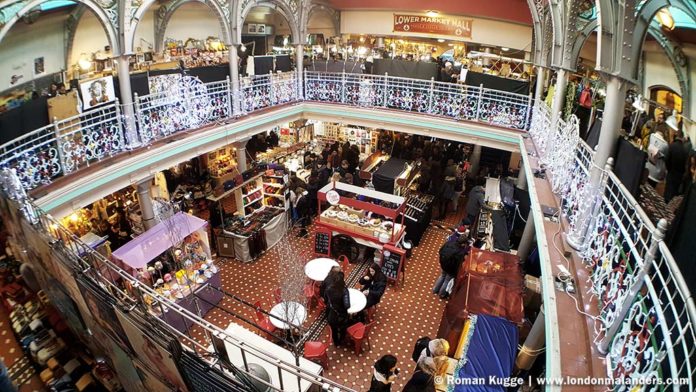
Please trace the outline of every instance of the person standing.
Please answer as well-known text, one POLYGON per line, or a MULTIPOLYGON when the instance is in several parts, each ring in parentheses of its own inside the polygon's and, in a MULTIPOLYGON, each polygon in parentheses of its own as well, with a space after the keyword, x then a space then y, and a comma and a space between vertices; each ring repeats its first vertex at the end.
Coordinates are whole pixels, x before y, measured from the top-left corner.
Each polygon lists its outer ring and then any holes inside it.
POLYGON ((650 136, 648 148, 648 161, 645 166, 648 170, 648 181, 651 186, 656 187, 659 183, 665 179, 666 173, 666 160, 669 150, 669 146, 662 131, 657 130, 650 136))
POLYGON ((346 333, 348 318, 348 314, 347 309, 350 308, 350 301, 349 292, 341 275, 343 273, 339 273, 339 277, 326 289, 325 293, 327 301, 328 313, 327 320, 332 330, 332 338, 335 345, 338 346, 342 344, 346 333))
POLYGON ((675 196, 680 195, 680 187, 686 171, 688 155, 687 151, 684 147, 683 136, 681 131, 676 131, 673 141, 669 144, 666 162, 667 175, 666 176, 666 183, 664 197, 665 202, 668 203, 675 196))
POLYGON ((455 241, 448 241, 441 247, 439 252, 440 264, 442 271, 433 288, 433 293, 439 295, 440 299, 446 299, 449 294, 448 287, 452 281, 456 278, 459 268, 464 258, 468 252, 468 240, 465 236, 461 236, 455 241))
POLYGON ((487 208, 485 201, 485 190, 483 186, 485 182, 484 178, 479 178, 476 183, 476 184, 469 193, 466 208, 467 217, 463 220, 462 224, 467 226, 473 224, 480 212, 482 208, 487 208))
POLYGON ((400 371, 396 368, 397 362, 397 358, 391 354, 387 354, 378 359, 373 366, 373 374, 369 391, 368 392, 391 392, 391 387, 400 371))

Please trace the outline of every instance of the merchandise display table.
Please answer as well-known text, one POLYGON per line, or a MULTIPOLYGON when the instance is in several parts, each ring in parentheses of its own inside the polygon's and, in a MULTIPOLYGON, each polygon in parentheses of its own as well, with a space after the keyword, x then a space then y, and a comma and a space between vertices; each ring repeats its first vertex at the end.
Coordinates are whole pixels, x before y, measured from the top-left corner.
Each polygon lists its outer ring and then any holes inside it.
POLYGON ((233 239, 233 243, 235 258, 241 261, 246 262, 253 260, 262 252, 272 247, 281 240, 287 230, 287 215, 283 209, 267 207, 261 211, 256 213, 248 218, 245 222, 249 222, 246 225, 242 222, 226 228, 222 232, 233 239), (260 243, 259 234, 263 230, 263 238, 265 245, 260 243))
POLYGON ((323 282, 326 277, 332 268, 339 265, 335 260, 328 258, 317 258, 309 261, 305 266, 305 275, 310 279, 317 282, 323 282))
MULTIPOLYGON (((185 297, 176 301, 176 304, 184 308, 194 314, 200 314, 201 317, 205 316, 207 312, 220 302, 224 296, 222 292, 212 288, 221 288, 221 281, 220 272, 217 272, 210 278, 196 289, 193 290, 193 294, 185 297)), ((166 310, 164 314, 159 313, 159 317, 180 332, 185 332, 193 323, 188 319, 181 317, 177 313, 166 310)))
POLYGON ((298 377, 287 371, 278 368, 275 363, 280 360, 290 364, 299 363, 298 367, 307 375, 320 375, 322 370, 320 365, 301 357, 296 360, 292 352, 278 345, 273 343, 241 326, 233 322, 226 328, 226 332, 233 336, 239 344, 247 347, 244 352, 237 346, 224 342, 231 364, 244 370, 245 363, 250 364, 254 363, 263 367, 271 378, 271 382, 276 388, 281 389, 281 384, 284 391, 293 392, 307 391, 313 386, 310 382, 300 379, 298 386, 298 377), (258 352, 263 352, 269 355, 257 355, 258 352))
POLYGON ((283 302, 277 304, 271 309, 270 314, 275 317, 269 317, 272 324, 277 328, 285 330, 287 329, 291 329, 291 327, 300 328, 307 318, 307 310, 302 304, 291 301, 283 302))
POLYGON ((362 292, 357 289, 349 288, 350 306, 346 311, 350 314, 354 314, 358 313, 363 310, 366 306, 367 302, 367 298, 362 292))

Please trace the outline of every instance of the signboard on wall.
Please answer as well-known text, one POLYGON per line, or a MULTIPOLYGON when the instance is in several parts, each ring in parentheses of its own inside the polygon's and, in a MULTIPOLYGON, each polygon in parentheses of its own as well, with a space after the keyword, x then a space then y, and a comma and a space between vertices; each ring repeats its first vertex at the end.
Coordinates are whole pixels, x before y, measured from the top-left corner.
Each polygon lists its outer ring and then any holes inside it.
POLYGON ((80 82, 80 91, 82 96, 83 106, 84 110, 110 102, 114 101, 116 97, 114 88, 113 77, 111 76, 107 76, 101 78, 80 82))
POLYGON ((472 19, 459 18, 455 17, 432 17, 421 15, 399 14, 394 14, 393 31, 396 32, 419 33, 425 33, 454 36, 460 38, 472 38, 472 19))

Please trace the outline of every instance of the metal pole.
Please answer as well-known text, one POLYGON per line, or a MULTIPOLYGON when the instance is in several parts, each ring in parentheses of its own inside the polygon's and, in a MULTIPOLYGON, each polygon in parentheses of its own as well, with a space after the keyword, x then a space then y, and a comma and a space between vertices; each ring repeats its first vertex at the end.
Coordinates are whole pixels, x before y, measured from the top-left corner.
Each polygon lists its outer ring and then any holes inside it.
POLYGON ((665 235, 669 225, 665 219, 661 219, 658 223, 655 232, 653 232, 649 249, 643 262, 639 267, 636 277, 619 307, 615 318, 598 344, 598 349, 600 353, 604 354, 608 353, 611 342, 621 327, 625 319, 639 292, 643 286, 648 274, 651 272, 653 264, 657 256, 660 243, 664 240, 665 235))
POLYGON ((529 371, 537 358, 539 356, 545 345, 545 318, 543 304, 522 347, 519 352, 515 362, 515 367, 519 370, 529 371))
POLYGON ((63 145, 58 125, 58 119, 54 117, 53 125, 54 129, 54 133, 55 137, 59 160, 60 162, 62 171, 64 175, 68 173, 66 170, 64 153, 63 152, 63 145))
POLYGON ((228 45, 228 52, 230 72, 230 79, 231 83, 230 90, 232 105, 232 111, 229 116, 234 116, 239 115, 240 106, 239 101, 239 72, 238 49, 238 45, 234 44, 228 45))
POLYGON ((536 102, 540 102, 542 99, 544 88, 544 77, 545 75, 544 68, 540 66, 537 66, 536 69, 537 73, 536 86, 534 96, 534 98, 536 102))
MULTIPOLYGON (((342 71, 341 80, 341 102, 344 103, 345 103, 345 99, 346 83, 346 78, 345 71, 342 71)), ((358 106, 359 104, 359 98, 358 100, 358 106)))
POLYGON ((434 97, 434 77, 431 77, 430 87, 429 91, 428 102, 428 114, 433 114, 432 109, 434 97))
POLYGON ((232 117, 234 113, 234 104, 232 95, 231 90, 231 81, 229 76, 227 77, 226 78, 226 85, 228 104, 228 116, 226 117, 232 117))
POLYGON ((306 70, 305 69, 303 74, 304 76, 303 90, 304 88, 304 98, 305 100, 308 96, 308 90, 306 80, 307 82, 307 77, 308 71, 306 70))
POLYGON ((269 70, 269 99, 270 105, 268 106, 272 106, 278 102, 274 98, 273 77, 273 72, 269 70))
POLYGON ((388 105, 388 73, 385 72, 384 77, 384 82, 383 101, 383 106, 386 108, 388 105))
MULTIPOLYGON (((117 124, 117 132, 119 132, 119 137, 120 135, 122 142, 125 138, 125 137, 122 132, 123 128, 122 113, 120 107, 119 99, 117 97, 114 102, 115 115, 117 124)), ((113 155, 113 150, 110 150, 109 155, 113 155)))
POLYGON ((563 69, 559 69, 557 72, 557 77, 555 90, 553 102, 551 112, 551 126, 553 130, 557 129, 562 110, 564 105, 567 85, 568 81, 568 73, 563 69))
POLYGON ((302 77, 304 73, 303 71, 304 51, 304 44, 296 44, 296 71, 297 79, 297 99, 302 101, 303 97, 302 91, 304 91, 303 87, 303 81, 302 77))
POLYGON ((142 219, 144 227, 147 230, 155 226, 157 222, 155 220, 154 211, 151 197, 150 196, 150 183, 153 178, 149 178, 142 181, 137 184, 137 191, 138 199, 140 206, 142 214, 142 219))
POLYGON ((474 120, 478 122, 480 115, 481 105, 483 97, 483 91, 484 89, 483 84, 480 84, 479 89, 476 112, 474 120))
POLYGON ((475 144, 470 158, 470 169, 469 173, 475 176, 478 173, 480 161, 482 150, 482 148, 480 144, 475 144))
POLYGON ((523 161, 520 161, 520 168, 516 184, 517 188, 519 188, 523 190, 527 190, 528 186, 527 187, 527 182, 526 173, 524 169, 524 165, 523 161))
POLYGON ((125 132, 128 149, 138 148, 141 145, 138 139, 135 118, 135 114, 133 102, 133 97, 130 78, 129 63, 129 55, 121 55, 116 58, 120 95, 123 102, 123 106, 125 118, 125 132))
MULTIPOLYGON (((609 158, 613 156, 618 139, 624 110, 627 86, 618 77, 610 76, 606 88, 607 93, 601 129, 596 152, 593 159, 593 168, 591 172, 591 180, 593 184, 598 184, 601 176, 597 167, 603 167, 609 158)), ((596 146, 589 146, 594 148, 596 146)))
POLYGON ((528 215, 522 236, 518 247, 517 254, 521 262, 525 262, 531 251, 534 245, 535 235, 535 225, 532 212, 530 211, 528 215))

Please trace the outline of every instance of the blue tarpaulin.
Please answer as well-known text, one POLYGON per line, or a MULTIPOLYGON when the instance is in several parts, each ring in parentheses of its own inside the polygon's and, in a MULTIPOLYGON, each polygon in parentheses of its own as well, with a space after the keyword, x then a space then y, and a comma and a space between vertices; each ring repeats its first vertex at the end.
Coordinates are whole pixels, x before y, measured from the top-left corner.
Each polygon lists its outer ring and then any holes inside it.
POLYGON ((501 381, 511 376, 517 351, 518 337, 518 330, 515 324, 503 318, 484 315, 471 316, 471 324, 468 331, 469 335, 462 350, 462 355, 454 373, 455 378, 463 381, 450 386, 447 390, 456 392, 493 391, 506 391, 501 381), (490 383, 491 377, 495 378, 494 382, 490 383))

